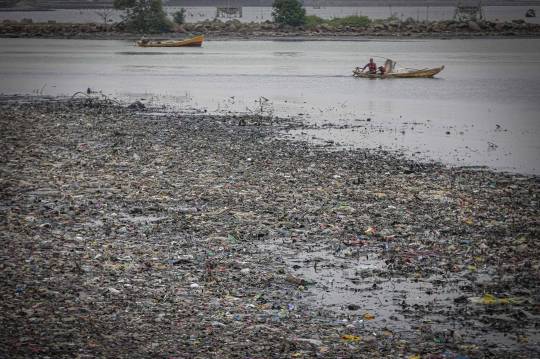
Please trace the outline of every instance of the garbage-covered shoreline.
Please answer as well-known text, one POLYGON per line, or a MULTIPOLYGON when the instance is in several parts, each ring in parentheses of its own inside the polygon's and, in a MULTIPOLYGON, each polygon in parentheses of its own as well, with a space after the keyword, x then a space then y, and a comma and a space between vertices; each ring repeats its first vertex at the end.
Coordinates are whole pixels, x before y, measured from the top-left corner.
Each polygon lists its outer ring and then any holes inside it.
POLYGON ((418 163, 387 151, 333 149, 287 138, 286 131, 303 127, 301 119, 257 114, 210 115, 203 110, 178 111, 136 103, 127 106, 99 97, 29 101, 6 97, 1 99, 0 215, 2 234, 2 299, 0 356, 8 358, 96 358, 100 357, 165 358, 461 358, 538 357, 539 275, 539 178, 431 163, 418 163))

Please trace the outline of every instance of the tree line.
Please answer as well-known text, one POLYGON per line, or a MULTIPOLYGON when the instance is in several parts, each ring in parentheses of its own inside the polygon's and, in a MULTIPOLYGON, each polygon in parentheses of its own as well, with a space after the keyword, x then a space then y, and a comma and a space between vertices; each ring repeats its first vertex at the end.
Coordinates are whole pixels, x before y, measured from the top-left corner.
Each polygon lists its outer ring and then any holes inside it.
MULTIPOLYGON (((115 9, 124 10, 122 17, 126 25, 128 30, 146 33, 158 33, 171 31, 174 24, 183 24, 185 21, 185 9, 181 9, 173 14, 171 20, 163 8, 163 0, 114 0, 113 5, 115 9)), ((275 22, 281 25, 300 26, 305 25, 310 18, 306 16, 306 11, 298 0, 275 0, 272 5, 273 9, 272 16, 275 22)))

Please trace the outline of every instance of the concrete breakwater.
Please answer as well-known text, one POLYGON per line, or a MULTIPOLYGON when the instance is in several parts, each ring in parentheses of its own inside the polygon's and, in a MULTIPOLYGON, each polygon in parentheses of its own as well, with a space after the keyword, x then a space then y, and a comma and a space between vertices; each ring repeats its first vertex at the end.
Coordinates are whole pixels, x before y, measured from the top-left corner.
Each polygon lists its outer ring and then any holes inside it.
MULTIPOLYGON (((317 25, 313 28, 281 26, 271 22, 245 24, 237 20, 230 20, 225 22, 216 19, 212 21, 208 20, 196 23, 189 23, 182 25, 175 25, 172 32, 160 34, 166 36, 173 34, 207 34, 211 36, 226 36, 230 35, 257 36, 440 36, 444 37, 453 36, 535 36, 540 34, 540 24, 527 23, 523 20, 514 20, 510 22, 492 21, 415 21, 409 18, 406 22, 396 21, 385 21, 375 22, 368 27, 339 26, 335 27, 325 23, 317 25)), ((128 31, 124 23, 100 24, 96 23, 76 24, 65 24, 52 21, 45 23, 33 23, 31 19, 24 19, 19 22, 5 19, 0 26, 0 37, 55 37, 98 38, 107 37, 116 38, 139 34, 128 31)))

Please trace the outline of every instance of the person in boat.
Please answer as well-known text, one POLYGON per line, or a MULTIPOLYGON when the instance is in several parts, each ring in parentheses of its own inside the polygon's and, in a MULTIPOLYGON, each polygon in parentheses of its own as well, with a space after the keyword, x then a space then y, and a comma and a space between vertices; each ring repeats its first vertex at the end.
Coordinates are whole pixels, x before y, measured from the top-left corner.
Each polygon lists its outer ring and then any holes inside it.
POLYGON ((380 66, 378 69, 380 74, 383 75, 386 73, 386 67, 384 66, 380 66))
POLYGON ((375 64, 372 57, 371 59, 370 57, 369 62, 369 63, 365 65, 362 69, 362 73, 367 67, 368 69, 369 70, 365 73, 368 74, 376 74, 377 70, 376 62, 375 64))
POLYGON ((149 43, 149 39, 146 37, 146 33, 141 39, 141 43, 144 44, 145 44, 149 43))

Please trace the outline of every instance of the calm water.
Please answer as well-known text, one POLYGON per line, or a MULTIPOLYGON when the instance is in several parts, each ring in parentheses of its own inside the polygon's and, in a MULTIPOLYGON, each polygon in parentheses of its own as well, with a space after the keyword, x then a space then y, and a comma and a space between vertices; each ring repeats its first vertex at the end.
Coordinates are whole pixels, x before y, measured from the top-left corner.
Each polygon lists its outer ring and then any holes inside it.
POLYGON ((292 134, 314 142, 332 140, 348 145, 386 148, 404 152, 410 156, 439 160, 454 164, 485 165, 515 172, 540 173, 540 39, 403 40, 286 42, 282 41, 205 41, 203 48, 151 49, 138 48, 128 41, 23 39, 0 39, 0 94, 29 94, 42 91, 44 95, 70 94, 90 88, 110 96, 129 100, 142 99, 171 103, 183 107, 189 106, 206 108, 210 113, 225 113, 229 111, 256 111, 261 95, 269 100, 267 108, 282 116, 302 114, 306 121, 318 124, 327 122, 357 127, 292 134), (371 55, 378 63, 389 57, 406 67, 429 68, 445 65, 446 69, 433 79, 366 80, 349 76, 354 66, 363 66, 371 55), (497 148, 490 148, 488 142, 496 144, 497 148))
MULTIPOLYGON (((317 9, 306 7, 307 13, 317 15, 326 19, 351 15, 365 15, 373 19, 380 19, 387 18, 392 13, 403 19, 410 17, 421 20, 443 20, 452 19, 454 8, 450 7, 398 7, 328 7, 317 9)), ((102 22, 101 18, 96 14, 96 10, 59 10, 55 11, 27 12, 0 12, 0 21, 7 19, 19 21, 24 18, 31 18, 35 22, 46 22, 50 20, 66 23, 102 22)), ((484 11, 486 19, 493 20, 510 21, 516 19, 526 19, 527 22, 540 23, 540 17, 532 18, 525 18, 525 13, 529 7, 525 6, 485 6, 484 11)), ((244 22, 258 22, 271 20, 272 7, 244 7, 243 12, 243 17, 237 19, 244 22)), ((215 18, 215 7, 186 7, 186 22, 195 22, 215 18)), ((121 11, 115 11, 111 19, 116 22, 120 20, 121 11)), ((166 11, 170 13, 177 11, 180 7, 165 7, 166 11)))

